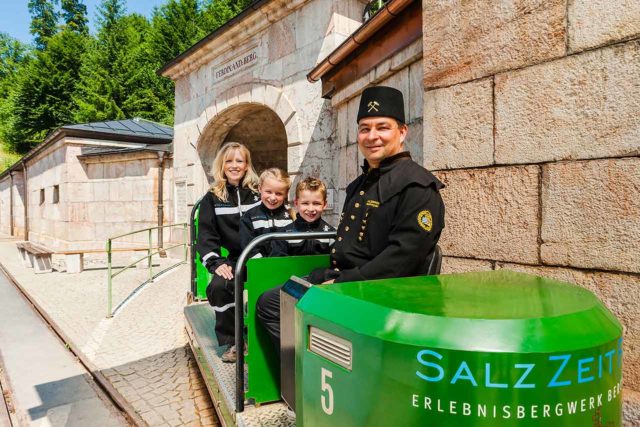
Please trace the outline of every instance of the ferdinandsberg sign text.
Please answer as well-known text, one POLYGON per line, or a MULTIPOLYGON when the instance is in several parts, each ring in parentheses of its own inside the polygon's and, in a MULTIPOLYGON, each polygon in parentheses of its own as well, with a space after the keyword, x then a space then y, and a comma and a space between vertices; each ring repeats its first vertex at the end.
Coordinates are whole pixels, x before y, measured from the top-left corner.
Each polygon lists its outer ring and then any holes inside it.
POLYGON ((240 70, 245 68, 251 64, 255 63, 258 58, 256 50, 252 50, 236 59, 216 69, 213 74, 215 80, 221 79, 229 76, 240 70))

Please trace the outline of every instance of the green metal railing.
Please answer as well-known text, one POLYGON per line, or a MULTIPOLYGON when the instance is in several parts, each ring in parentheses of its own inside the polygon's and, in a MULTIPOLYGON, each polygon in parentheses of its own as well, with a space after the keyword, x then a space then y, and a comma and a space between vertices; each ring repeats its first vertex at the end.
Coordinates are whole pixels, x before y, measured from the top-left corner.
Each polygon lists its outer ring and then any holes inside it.
MULTIPOLYGON (((187 223, 179 223, 147 228, 116 236, 110 237, 107 241, 106 246, 108 265, 108 303, 107 318, 113 317, 117 311, 143 287, 161 274, 179 265, 187 262, 188 258, 188 240, 187 223), (144 250, 148 251, 146 255, 113 272, 112 262, 113 242, 117 239, 146 232, 148 235, 148 247, 144 250), (112 283, 115 277, 144 260, 147 260, 148 276, 147 281, 140 285, 123 300, 114 311, 113 306, 112 283), (153 230, 157 230, 175 227, 182 227, 183 231, 183 243, 175 244, 168 247, 154 247, 153 242, 153 230), (176 248, 181 246, 184 246, 184 259, 174 264, 159 271, 154 276, 153 272, 152 257, 168 250, 176 248)), ((121 250, 125 250, 129 248, 118 248, 121 250)), ((132 251, 140 249, 131 248, 132 251)))

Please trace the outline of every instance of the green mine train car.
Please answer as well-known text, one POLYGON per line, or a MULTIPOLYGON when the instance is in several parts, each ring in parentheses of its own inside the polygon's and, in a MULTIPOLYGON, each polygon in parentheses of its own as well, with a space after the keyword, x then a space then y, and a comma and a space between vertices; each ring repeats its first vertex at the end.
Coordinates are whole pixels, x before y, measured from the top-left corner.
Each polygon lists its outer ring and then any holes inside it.
MULTIPOLYGON (((528 426, 605 427, 622 425, 622 328, 618 321, 592 293, 580 287, 530 275, 502 270, 459 274, 426 276, 313 286, 300 279, 314 268, 328 265, 328 256, 256 259, 247 262, 246 280, 240 282, 242 310, 235 311, 248 349, 235 366, 220 362, 222 351, 215 342, 213 310, 202 300, 209 277, 195 255, 192 259, 192 303, 185 308, 186 327, 191 345, 223 425, 374 426, 528 426), (255 317, 255 303, 263 291, 282 284, 282 348, 279 356, 255 317)), ((197 231, 197 205, 192 230, 197 231)))

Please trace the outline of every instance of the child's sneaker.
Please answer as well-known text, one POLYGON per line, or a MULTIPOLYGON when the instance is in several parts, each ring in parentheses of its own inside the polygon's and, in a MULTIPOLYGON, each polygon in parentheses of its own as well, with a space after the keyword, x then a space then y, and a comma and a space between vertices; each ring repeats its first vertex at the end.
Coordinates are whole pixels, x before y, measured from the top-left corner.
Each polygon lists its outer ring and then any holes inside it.
POLYGON ((222 354, 221 358, 222 362, 227 363, 235 363, 237 359, 236 346, 232 345, 222 354))
MULTIPOLYGON (((237 360, 237 355, 236 346, 232 345, 225 351, 221 357, 221 360, 225 363, 235 363, 237 360)), ((245 342, 244 349, 244 354, 246 357, 247 353, 247 347, 245 342)))

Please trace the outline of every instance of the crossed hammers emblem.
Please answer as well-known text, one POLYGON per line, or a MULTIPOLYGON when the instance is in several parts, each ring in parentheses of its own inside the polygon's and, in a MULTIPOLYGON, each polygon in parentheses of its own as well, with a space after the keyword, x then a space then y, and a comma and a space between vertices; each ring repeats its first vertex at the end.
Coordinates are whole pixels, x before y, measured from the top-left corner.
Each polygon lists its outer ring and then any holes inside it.
POLYGON ((368 112, 371 112, 375 110, 377 112, 379 111, 377 107, 380 105, 377 101, 372 101, 368 103, 368 112))

